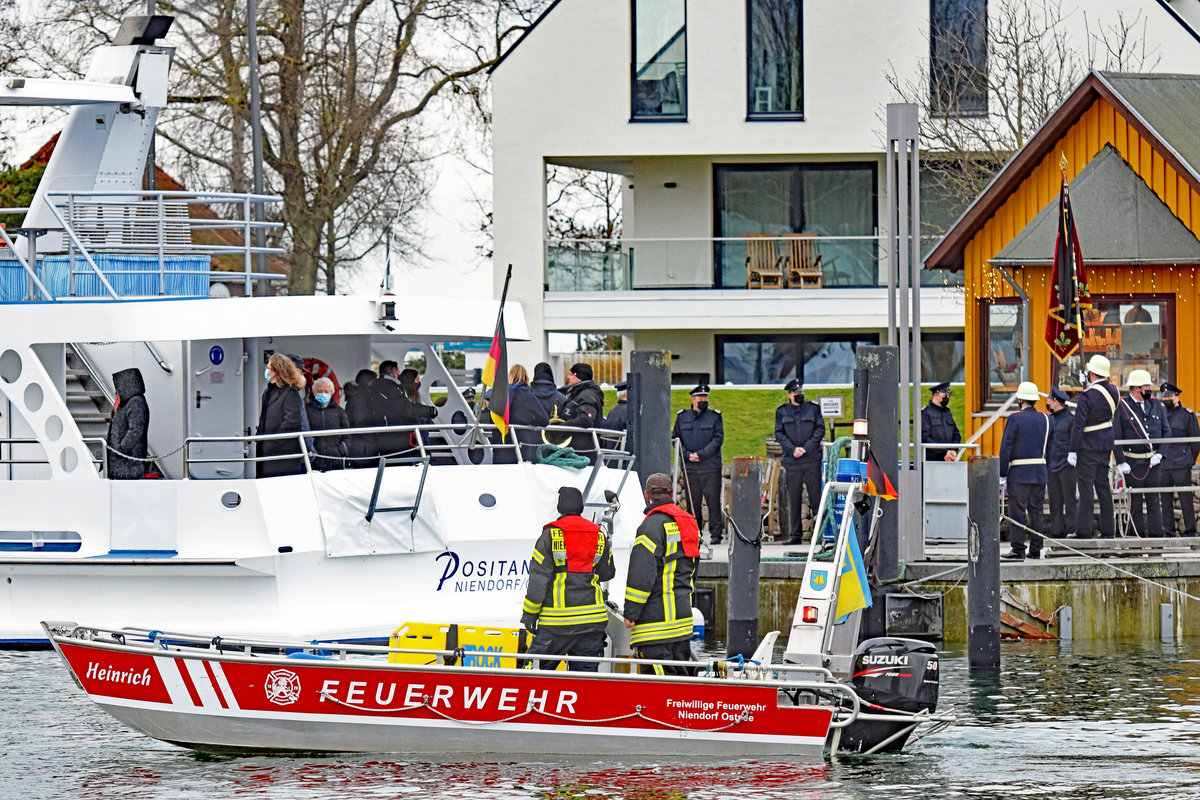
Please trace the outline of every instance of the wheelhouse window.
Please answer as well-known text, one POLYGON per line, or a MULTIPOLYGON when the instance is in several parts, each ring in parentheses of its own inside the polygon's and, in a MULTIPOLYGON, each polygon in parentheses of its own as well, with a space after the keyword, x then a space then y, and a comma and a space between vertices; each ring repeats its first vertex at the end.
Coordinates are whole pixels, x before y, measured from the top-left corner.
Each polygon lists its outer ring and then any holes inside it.
POLYGON ((1108 358, 1111 365, 1111 381, 1124 390, 1126 378, 1132 370, 1141 369, 1148 371, 1155 386, 1167 380, 1176 382, 1174 307, 1173 298, 1127 296, 1115 297, 1095 296, 1092 301, 1093 308, 1085 313, 1084 332, 1080 350, 1062 363, 1054 362, 1054 382, 1069 392, 1081 390, 1079 373, 1090 357, 1099 354, 1108 358))
POLYGON ((930 0, 930 87, 932 108, 936 111, 953 115, 981 115, 987 112, 987 0, 930 0))
POLYGON ((985 404, 1002 402, 1015 391, 1021 380, 1021 366, 1026 355, 1026 348, 1023 341, 1022 305, 1017 298, 982 301, 980 318, 982 322, 981 341, 986 350, 980 362, 985 372, 980 386, 985 386, 983 400, 985 404))
POLYGON ((819 254, 823 287, 877 285, 877 245, 873 237, 877 226, 877 178, 874 164, 860 163, 825 164, 716 165, 715 170, 715 219, 716 243, 714 283, 717 287, 742 288, 748 287, 748 262, 757 243, 778 247, 781 256, 787 253, 787 237, 802 234, 813 235, 814 257, 819 254))
POLYGON ((866 334, 830 335, 802 335, 765 334, 745 336, 716 336, 717 383, 782 385, 792 378, 797 378, 807 383, 852 384, 855 365, 855 353, 858 346, 878 344, 878 337, 866 334))
POLYGON ((803 112, 802 0, 747 0, 747 117, 762 119, 801 119, 803 112))
POLYGON ((632 0, 633 41, 632 84, 632 119, 637 120, 685 120, 687 113, 686 0, 632 0))

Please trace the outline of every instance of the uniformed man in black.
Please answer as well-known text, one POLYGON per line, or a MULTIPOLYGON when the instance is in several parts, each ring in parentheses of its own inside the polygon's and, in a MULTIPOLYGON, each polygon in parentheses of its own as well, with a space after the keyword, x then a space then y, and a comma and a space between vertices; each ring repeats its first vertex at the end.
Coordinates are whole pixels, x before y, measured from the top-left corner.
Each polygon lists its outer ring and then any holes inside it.
POLYGON ((700 384, 691 391, 691 408, 678 411, 671 436, 679 440, 685 469, 685 491, 689 509, 694 516, 700 529, 704 528, 704 512, 701 503, 707 506, 709 518, 708 526, 711 545, 720 544, 723 536, 723 520, 721 500, 721 471, 722 465, 721 450, 724 435, 721 413, 708 406, 709 388, 708 384, 700 384))
POLYGON ((1093 516, 1093 501, 1098 502, 1100 511, 1099 530, 1101 538, 1115 538, 1115 524, 1112 495, 1108 477, 1108 467, 1112 452, 1114 439, 1113 419, 1119 399, 1119 391, 1108 379, 1110 372, 1110 362, 1105 356, 1093 355, 1086 366, 1086 389, 1079 395, 1072 425, 1071 449, 1067 457, 1068 463, 1076 468, 1078 501, 1075 537, 1091 539, 1096 528, 1093 516))
POLYGON ((802 488, 806 491, 810 512, 814 518, 821 495, 821 444, 824 432, 824 421, 819 408, 815 403, 805 401, 801 382, 794 378, 784 386, 789 401, 776 408, 774 436, 781 446, 788 500, 789 520, 789 537, 785 543, 795 545, 802 544, 801 514, 802 488))
POLYGON ((612 430, 625 431, 628 424, 628 413, 629 409, 627 383, 621 382, 614 387, 617 393, 617 403, 604 419, 603 427, 612 430))
MULTIPOLYGON (((1162 467, 1163 486, 1187 488, 1174 494, 1180 505, 1182 536, 1196 536, 1196 519, 1192 486, 1192 469, 1200 453, 1200 440, 1191 443, 1165 444, 1160 447, 1163 458, 1162 467)), ((1200 438, 1200 425, 1194 412, 1179 402, 1180 388, 1166 381, 1160 388, 1161 400, 1165 410, 1168 429, 1165 434, 1167 438, 1200 438)), ((1171 494, 1164 494, 1162 506, 1165 534, 1180 536, 1180 527, 1176 527, 1171 494)))
MULTIPOLYGON (((933 386, 930 402, 921 411, 921 437, 924 444, 961 443, 961 435, 949 408, 950 394, 950 386, 948 382, 943 382, 933 386)), ((957 450, 926 448, 925 460, 954 462, 957 456, 957 450)))
POLYGON ((1050 442, 1047 449, 1048 492, 1050 518, 1049 522, 1050 536, 1060 538, 1074 534, 1077 512, 1076 485, 1076 468, 1067 462, 1067 456, 1071 449, 1071 432, 1074 414, 1067 408, 1068 395, 1060 387, 1053 387, 1047 402, 1050 413, 1050 442))
MULTIPOLYGON (((1118 440, 1139 440, 1139 444, 1115 446, 1114 453, 1118 467, 1129 489, 1153 489, 1162 486, 1160 465, 1163 458, 1151 441, 1163 437, 1167 428, 1165 410, 1160 402, 1153 398, 1153 388, 1148 370, 1136 369, 1130 372, 1127 379, 1128 394, 1120 399, 1114 419, 1114 438, 1118 440)), ((1152 493, 1130 493, 1130 517, 1136 536, 1162 537, 1164 531, 1161 504, 1162 494, 1152 493)))
POLYGON ((1040 558, 1043 541, 1040 532, 1044 530, 1042 510, 1047 480, 1046 451, 1050 437, 1050 418, 1036 409, 1039 390, 1034 383, 1026 381, 1020 384, 1016 393, 1020 410, 1009 416, 1005 424, 999 455, 1000 482, 1008 487, 1008 512, 1014 524, 1010 526, 1010 551, 1001 557, 1007 560, 1025 560, 1028 540, 1028 557, 1035 559, 1040 558))

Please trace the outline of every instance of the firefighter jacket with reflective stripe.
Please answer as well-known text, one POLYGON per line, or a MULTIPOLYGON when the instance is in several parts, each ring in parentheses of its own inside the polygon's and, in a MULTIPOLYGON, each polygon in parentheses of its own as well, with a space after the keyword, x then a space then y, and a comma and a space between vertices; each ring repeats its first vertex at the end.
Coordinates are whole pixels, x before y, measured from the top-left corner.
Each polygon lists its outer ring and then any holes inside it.
POLYGON ((699 559, 699 533, 695 518, 672 503, 657 503, 647 508, 647 516, 639 527, 630 558, 623 616, 635 623, 631 633, 631 644, 636 645, 689 640, 692 633, 692 606, 693 582, 699 559))
POLYGON ((564 634, 605 631, 607 623, 607 613, 601 583, 615 577, 615 565, 609 539, 597 524, 576 515, 568 515, 545 526, 533 550, 528 587, 523 607, 522 623, 536 620, 539 628, 545 627, 564 634))

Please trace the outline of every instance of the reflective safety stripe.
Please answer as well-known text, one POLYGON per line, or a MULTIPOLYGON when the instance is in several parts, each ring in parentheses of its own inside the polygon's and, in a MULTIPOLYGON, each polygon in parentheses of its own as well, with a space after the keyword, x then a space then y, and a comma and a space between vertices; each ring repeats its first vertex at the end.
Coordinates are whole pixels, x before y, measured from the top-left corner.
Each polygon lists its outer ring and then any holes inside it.
POLYGON ((656 544, 648 537, 646 535, 642 534, 635 539, 634 546, 643 546, 652 554, 656 553, 657 548, 656 544))
POLYGON ((636 603, 643 604, 649 599, 650 593, 647 591, 642 591, 632 587, 633 586, 627 586, 625 595, 625 599, 636 603))
POLYGON ((673 620, 677 618, 674 587, 676 569, 679 562, 677 559, 667 562, 664 566, 662 576, 664 619, 673 620))
POLYGON ((1010 466, 1035 465, 1043 465, 1047 463, 1044 458, 1028 458, 1026 459, 1018 459, 1010 461, 1010 466))
POLYGON ((690 638, 692 630, 692 621, 690 617, 685 619, 651 623, 640 623, 635 625, 631 632, 631 645, 646 642, 669 641, 690 638))
POLYGON ((541 603, 537 603, 526 598, 523 604, 523 612, 533 614, 540 614, 543 607, 541 603))
POLYGON ((555 573, 553 581, 552 598, 552 606, 560 608, 566 605, 566 597, 565 599, 567 573, 563 572, 555 573))
POLYGON ((535 562, 539 564, 543 563, 544 557, 542 553, 535 548, 532 556, 535 562))

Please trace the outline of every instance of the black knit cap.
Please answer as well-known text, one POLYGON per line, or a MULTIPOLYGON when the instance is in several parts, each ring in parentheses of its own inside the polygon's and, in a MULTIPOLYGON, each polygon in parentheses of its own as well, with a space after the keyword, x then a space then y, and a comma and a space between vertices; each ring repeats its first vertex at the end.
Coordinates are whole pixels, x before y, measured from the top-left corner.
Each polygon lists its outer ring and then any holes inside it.
POLYGON ((593 379, 593 372, 592 367, 588 364, 580 362, 572 366, 570 371, 582 381, 589 381, 593 379))
POLYGON ((559 495, 557 507, 558 512, 562 515, 577 515, 582 514, 584 507, 583 497, 581 491, 577 488, 569 486, 564 486, 559 488, 559 495))

